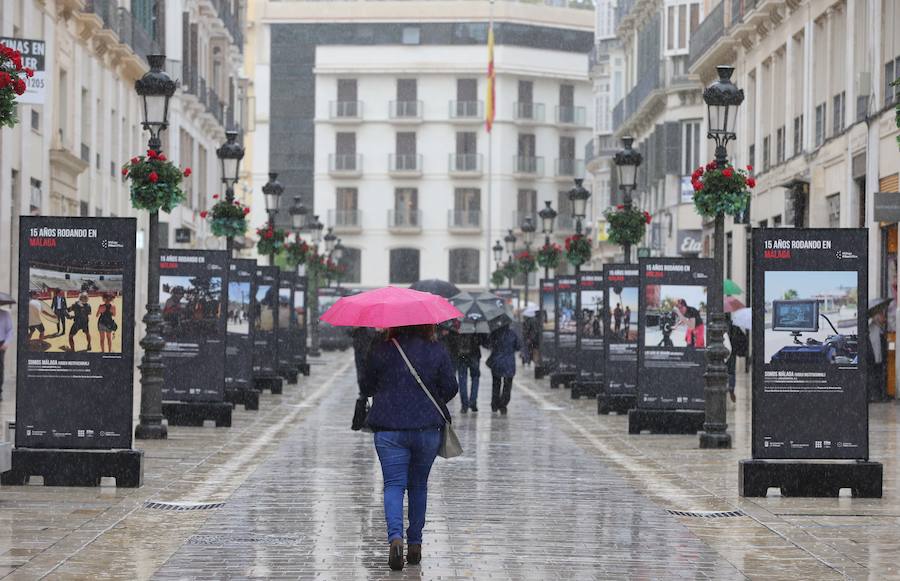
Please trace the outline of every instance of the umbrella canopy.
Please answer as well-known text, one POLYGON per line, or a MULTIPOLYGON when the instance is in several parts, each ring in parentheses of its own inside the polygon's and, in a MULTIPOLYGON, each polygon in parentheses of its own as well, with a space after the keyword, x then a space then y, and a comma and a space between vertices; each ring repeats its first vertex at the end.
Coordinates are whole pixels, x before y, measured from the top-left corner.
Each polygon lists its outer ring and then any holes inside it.
MULTIPOLYGON (((870 318, 876 312, 880 309, 886 309, 891 303, 892 299, 879 297, 874 299, 870 300, 867 306, 867 314, 870 318)), ((1 299, 0 304, 3 304, 1 299)))
POLYGON ((723 289, 724 295, 729 296, 742 294, 743 292, 740 286, 730 279, 724 279, 723 284, 723 289))
POLYGON ((16 303, 12 296, 6 293, 0 292, 0 306, 12 305, 16 303))
POLYGON ((529 303, 522 313, 522 317, 531 318, 536 316, 538 312, 538 306, 532 303, 529 303))
POLYGON ((463 316, 460 312, 444 298, 430 293, 394 287, 386 287, 350 296, 342 297, 320 317, 320 320, 335 326, 347 326, 385 328, 439 323, 463 316))
POLYGON ((752 311, 750 308, 743 308, 735 311, 731 314, 731 321, 733 325, 748 331, 751 331, 752 311))
POLYGON ((460 326, 459 332, 464 334, 475 333, 488 333, 512 322, 506 311, 504 300, 491 293, 483 292, 474 295, 467 292, 461 292, 449 300, 464 316, 460 326))
POLYGON ((460 293, 460 289, 451 283, 440 279, 429 279, 418 281, 412 284, 409 288, 414 290, 431 293, 448 299, 460 293))
POLYGON ((726 296, 724 300, 724 312, 728 313, 732 313, 745 308, 745 305, 738 299, 732 296, 726 296))

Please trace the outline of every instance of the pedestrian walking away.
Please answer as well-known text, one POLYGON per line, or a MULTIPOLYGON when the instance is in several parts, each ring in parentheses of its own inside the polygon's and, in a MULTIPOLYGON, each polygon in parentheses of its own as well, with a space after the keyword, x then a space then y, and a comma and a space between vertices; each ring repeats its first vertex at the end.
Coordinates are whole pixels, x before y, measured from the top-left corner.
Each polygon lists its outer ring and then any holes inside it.
POLYGON ((404 567, 403 526, 403 510, 404 494, 408 495, 407 559, 409 564, 418 564, 422 557, 422 545, 427 503, 427 483, 431 468, 442 442, 442 428, 450 414, 446 404, 456 396, 458 389, 456 375, 447 350, 436 338, 434 325, 417 325, 388 329, 387 341, 375 343, 369 355, 363 386, 363 395, 374 398, 367 419, 368 426, 373 431, 376 451, 381 464, 384 482, 384 507, 389 547, 389 566, 396 571, 404 567), (427 396, 403 358, 403 352, 436 402, 427 396))
POLYGON ((477 401, 480 379, 481 346, 484 336, 479 334, 459 334, 456 342, 458 383, 461 403, 461 413, 465 414, 467 411, 478 412, 477 401), (472 380, 468 388, 468 379, 472 380))
POLYGON ((491 333, 488 339, 488 343, 491 353, 486 362, 492 373, 492 411, 505 415, 510 401, 512 383, 516 370, 515 354, 522 349, 522 342, 518 335, 508 326, 503 326, 491 333))

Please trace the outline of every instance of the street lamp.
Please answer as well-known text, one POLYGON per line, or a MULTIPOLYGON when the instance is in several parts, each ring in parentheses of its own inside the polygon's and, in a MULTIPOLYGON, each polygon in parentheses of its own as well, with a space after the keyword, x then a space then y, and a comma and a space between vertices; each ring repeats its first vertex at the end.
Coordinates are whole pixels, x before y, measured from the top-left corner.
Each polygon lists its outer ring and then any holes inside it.
MULTIPOLYGON (((542 226, 542 231, 545 236, 545 246, 550 246, 550 236, 554 230, 554 223, 558 214, 551 206, 551 201, 545 201, 545 206, 538 214, 541 220, 542 226)), ((545 265, 545 279, 549 279, 549 267, 545 265)))
MULTIPOLYGON (((532 219, 530 216, 526 216, 521 225, 520 228, 522 232, 526 250, 530 257, 531 246, 533 244, 536 228, 532 219)), ((525 272, 524 301, 524 307, 527 307, 528 303, 529 289, 529 272, 525 272)))
POLYGON ((313 215, 313 222, 310 226, 313 236, 314 245, 318 245, 322 240, 322 232, 324 228, 324 224, 319 221, 319 215, 313 215))
MULTIPOLYGON (((642 162, 642 155, 636 150, 632 148, 634 138, 629 136, 622 139, 623 149, 616 153, 614 157, 614 162, 617 167, 617 171, 619 186, 623 193, 623 204, 626 211, 632 210, 632 193, 636 187, 637 177, 637 171, 642 162)), ((631 243, 626 243, 623 248, 626 265, 631 263, 631 243)))
POLYGON ((502 255, 504 249, 499 240, 497 240, 495 244, 492 248, 493 255, 494 257, 495 263, 499 264, 502 260, 502 255))
MULTIPOLYGON (((319 322, 318 303, 319 298, 318 294, 320 271, 317 269, 310 269, 307 288, 309 292, 308 300, 310 339, 310 343, 309 356, 316 357, 320 356, 319 322)), ((322 240, 322 233, 325 225, 319 220, 319 215, 313 215, 307 227, 311 233, 314 247, 313 251, 317 261, 318 259, 318 247, 322 240)))
MULTIPOLYGON (((705 375, 705 414, 704 431, 700 433, 700 447, 705 449, 714 448, 732 448, 732 439, 727 430, 725 399, 727 376, 726 361, 728 352, 722 339, 727 328, 723 307, 724 265, 724 215, 721 211, 716 214, 714 233, 714 275, 708 293, 709 340, 707 350, 707 369, 705 375)), ((731 77, 735 68, 728 66, 716 66, 719 78, 704 90, 703 98, 708 108, 708 138, 716 142, 715 159, 717 167, 728 166, 727 143, 736 138, 735 123, 738 110, 744 99, 744 92, 732 83, 731 77)))
POLYGON ((339 269, 341 261, 345 252, 345 248, 341 242, 341 238, 338 238, 334 247, 331 252, 331 259, 336 268, 336 286, 339 290, 341 281, 339 269))
POLYGON ((337 236, 333 232, 333 228, 329 227, 324 237, 325 247, 326 253, 330 256, 334 249, 337 240, 337 236))
MULTIPOLYGON (((245 152, 244 148, 241 144, 237 142, 238 132, 230 130, 226 132, 226 142, 216 150, 216 154, 220 161, 221 167, 221 179, 225 187, 225 201, 231 205, 234 201, 234 186, 238 180, 240 163, 244 156, 245 152)), ((226 248, 229 259, 232 257, 233 241, 233 236, 226 236, 226 248)))
MULTIPOLYGON (((141 397, 139 423, 135 430, 135 439, 167 439, 167 427, 162 424, 162 386, 164 365, 162 355, 165 342, 161 335, 162 323, 159 300, 159 210, 150 212, 148 232, 148 287, 146 313, 143 319, 147 332, 140 343, 144 350, 141 365, 141 397)), ((175 92, 176 84, 164 70, 166 55, 147 55, 151 70, 135 83, 135 90, 142 100, 143 126, 150 134, 148 145, 149 149, 159 152, 161 148, 160 133, 167 129, 169 100, 175 92)))
POLYGON ((289 212, 291 219, 292 228, 299 239, 301 231, 306 227, 306 219, 308 212, 307 208, 301 203, 301 196, 295 196, 293 205, 289 208, 289 212))
MULTIPOLYGON (((268 216, 268 226, 270 230, 274 230, 275 224, 275 216, 277 215, 280 196, 282 195, 284 188, 277 179, 278 174, 274 172, 269 172, 269 180, 262 188, 264 196, 265 205, 268 216)), ((269 266, 275 266, 275 252, 273 248, 269 255, 269 266)))
POLYGON ((512 290, 512 281, 513 279, 511 266, 514 264, 514 254, 516 250, 516 245, 517 239, 512 229, 508 229, 508 235, 504 237, 505 248, 508 256, 508 263, 510 266, 510 270, 508 278, 508 288, 512 290))
POLYGON ((574 181, 575 185, 568 193, 568 198, 572 205, 573 211, 573 215, 576 221, 576 235, 582 235, 582 222, 586 216, 587 203, 592 194, 583 187, 583 179, 577 177, 574 181))

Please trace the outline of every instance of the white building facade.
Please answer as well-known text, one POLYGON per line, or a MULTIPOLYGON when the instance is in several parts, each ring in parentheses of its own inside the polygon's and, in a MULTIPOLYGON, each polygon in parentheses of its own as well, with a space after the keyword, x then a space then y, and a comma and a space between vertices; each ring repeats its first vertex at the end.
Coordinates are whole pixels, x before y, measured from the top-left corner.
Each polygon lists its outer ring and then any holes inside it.
MULTIPOLYGON (((540 231, 536 213, 548 199, 559 213, 557 232, 570 234, 575 230, 566 193, 584 173, 583 152, 592 135, 593 101, 588 74, 588 54, 593 44, 593 11, 578 2, 568 6, 498 2, 494 5, 496 92, 496 115, 490 137, 485 129, 485 112, 489 2, 357 2, 346 3, 352 22, 317 2, 277 2, 257 4, 254 56, 256 117, 252 159, 254 191, 259 189, 273 170, 286 189, 278 221, 288 224, 287 209, 297 197, 342 239, 349 286, 374 287, 439 277, 464 287, 487 287, 489 248, 530 215, 540 231)), ((533 251, 543 239, 538 231, 533 251)))

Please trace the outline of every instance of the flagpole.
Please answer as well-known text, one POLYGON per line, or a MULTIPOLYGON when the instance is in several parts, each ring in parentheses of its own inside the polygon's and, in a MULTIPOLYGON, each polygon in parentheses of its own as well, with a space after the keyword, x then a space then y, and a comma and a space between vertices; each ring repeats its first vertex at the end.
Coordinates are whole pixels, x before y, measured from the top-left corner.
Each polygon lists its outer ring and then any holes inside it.
POLYGON ((493 66, 493 46, 492 42, 494 14, 494 0, 490 0, 489 23, 489 76, 488 80, 489 88, 488 99, 490 108, 488 112, 490 119, 487 124, 488 138, 487 171, 487 187, 485 240, 486 290, 490 290, 491 280, 491 270, 492 248, 491 240, 492 234, 492 192, 493 188, 492 165, 493 148, 492 143, 492 128, 496 105, 494 94, 496 90, 495 73, 493 66))

